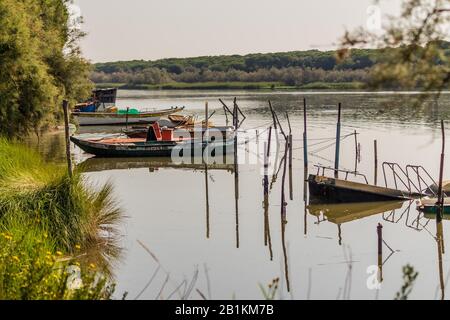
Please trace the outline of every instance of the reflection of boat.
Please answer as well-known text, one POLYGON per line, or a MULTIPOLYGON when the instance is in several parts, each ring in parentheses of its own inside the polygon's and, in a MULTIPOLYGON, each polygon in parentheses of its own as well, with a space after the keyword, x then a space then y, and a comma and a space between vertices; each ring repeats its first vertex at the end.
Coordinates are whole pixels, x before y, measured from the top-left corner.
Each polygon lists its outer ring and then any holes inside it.
POLYGON ((400 190, 377 186, 323 176, 310 174, 308 180, 310 196, 310 201, 313 203, 340 203, 363 202, 398 200, 408 200, 415 196, 415 194, 411 194, 400 190))
MULTIPOLYGON (((96 172, 110 170, 122 170, 144 168, 154 169, 163 168, 188 169, 201 170, 205 169, 205 165, 200 158, 199 164, 192 160, 192 163, 177 163, 166 157, 164 158, 102 158, 94 157, 86 160, 80 164, 80 166, 83 172, 96 172)), ((211 170, 225 170, 233 172, 234 170, 233 156, 229 157, 225 157, 223 163, 217 163, 207 164, 207 168, 211 170)))
POLYGON ((135 109, 127 110, 108 109, 111 111, 100 112, 97 110, 93 112, 83 112, 85 111, 72 112, 72 114, 77 120, 80 126, 97 125, 113 125, 134 124, 141 124, 152 123, 159 120, 163 116, 167 116, 182 111, 185 107, 176 107, 174 108, 150 111, 139 111, 135 109))
POLYGON ((71 141, 85 152, 98 156, 105 157, 171 157, 172 155, 187 156, 200 152, 200 155, 207 147, 211 152, 212 156, 220 153, 225 154, 233 152, 233 140, 216 141, 210 142, 197 140, 179 141, 147 141, 144 139, 138 139, 122 138, 118 139, 86 140, 81 139, 71 136, 71 141))
POLYGON ((401 208, 404 203, 401 201, 386 201, 382 202, 369 202, 365 203, 361 202, 357 203, 333 204, 313 205, 308 206, 309 213, 315 216, 319 216, 323 214, 327 219, 329 221, 336 224, 341 224, 373 215, 401 208))

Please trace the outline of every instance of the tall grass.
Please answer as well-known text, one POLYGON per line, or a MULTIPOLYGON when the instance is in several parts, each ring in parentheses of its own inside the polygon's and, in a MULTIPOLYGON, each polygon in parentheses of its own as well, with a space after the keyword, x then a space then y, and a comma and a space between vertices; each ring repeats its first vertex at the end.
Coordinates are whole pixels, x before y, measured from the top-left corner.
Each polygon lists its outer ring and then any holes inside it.
MULTIPOLYGON (((120 255, 120 249, 117 244, 117 225, 122 216, 119 208, 112 197, 112 188, 110 184, 106 184, 98 190, 87 184, 79 173, 75 173, 72 179, 68 177, 65 167, 43 161, 39 154, 19 144, 0 138, 0 231, 16 239, 20 238, 17 248, 26 253, 24 260, 42 259, 39 253, 43 250, 51 253, 58 252, 62 255, 71 257, 80 256, 86 266, 94 264, 105 273, 110 273, 109 265, 120 255)), ((0 288, 5 286, 4 282, 6 269, 0 269, 0 288)), ((4 252, 0 251, 0 254, 12 255, 8 251, 4 252)), ((17 249, 13 249, 12 254, 17 257, 14 253, 17 249)), ((56 295, 58 299, 64 296, 56 295)))

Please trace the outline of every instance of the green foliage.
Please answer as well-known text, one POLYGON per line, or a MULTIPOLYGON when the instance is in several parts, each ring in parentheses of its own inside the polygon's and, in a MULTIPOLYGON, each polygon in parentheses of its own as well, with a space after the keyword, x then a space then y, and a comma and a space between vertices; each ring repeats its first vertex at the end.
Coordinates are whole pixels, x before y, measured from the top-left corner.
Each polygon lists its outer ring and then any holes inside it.
POLYGON ((110 284, 106 277, 97 272, 95 265, 83 266, 77 261, 64 259, 61 251, 54 251, 54 246, 47 236, 40 230, 36 228, 25 228, 19 225, 16 220, 16 224, 0 225, 0 300, 56 300, 71 299, 75 300, 110 299, 115 287, 110 284))
POLYGON ((45 299, 49 298, 63 299, 75 297, 82 298, 100 298, 108 295, 107 283, 106 279, 93 272, 86 272, 86 282, 95 286, 86 291, 64 292, 67 275, 62 271, 69 265, 57 259, 50 260, 51 264, 43 264, 49 256, 66 254, 72 256, 78 256, 82 267, 95 263, 97 270, 105 276, 109 275, 111 265, 120 255, 120 249, 117 244, 117 232, 116 227, 121 218, 121 212, 112 198, 112 189, 109 184, 95 189, 85 183, 78 172, 71 180, 67 175, 65 167, 43 161, 40 155, 24 146, 0 138, 0 214, 0 231, 7 235, 3 241, 11 237, 16 241, 13 246, 3 246, 0 239, 0 298, 45 299), (19 290, 26 282, 30 283, 24 292, 19 290), (16 256, 16 265, 11 265, 11 256, 16 256), (34 274, 42 274, 42 277, 35 278, 34 274), (43 281, 48 278, 49 286, 43 281), (49 292, 49 297, 44 292, 49 292))
POLYGON ((382 88, 409 89, 422 89, 422 99, 428 96, 438 97, 442 91, 450 88, 450 54, 448 38, 448 28, 450 21, 450 9, 448 5, 448 0, 404 0, 402 4, 402 8, 399 16, 391 16, 383 26, 382 32, 372 32, 360 27, 352 32, 346 32, 341 44, 343 48, 338 52, 341 58, 353 53, 355 47, 368 46, 381 48, 382 57, 372 70, 369 86, 375 89, 382 88))
POLYGON ((1 0, 0 6, 0 134, 18 137, 33 130, 37 132, 55 121, 61 115, 60 104, 63 98, 74 101, 87 96, 90 90, 90 82, 88 78, 90 67, 88 62, 81 58, 76 43, 81 34, 69 26, 70 19, 67 8, 68 0, 47 0, 43 1, 29 0, 1 0))
POLYGON ((409 296, 412 291, 415 281, 419 273, 415 271, 414 267, 410 266, 411 265, 407 265, 402 268, 403 274, 403 280, 404 282, 400 290, 396 295, 395 300, 407 300, 409 296))

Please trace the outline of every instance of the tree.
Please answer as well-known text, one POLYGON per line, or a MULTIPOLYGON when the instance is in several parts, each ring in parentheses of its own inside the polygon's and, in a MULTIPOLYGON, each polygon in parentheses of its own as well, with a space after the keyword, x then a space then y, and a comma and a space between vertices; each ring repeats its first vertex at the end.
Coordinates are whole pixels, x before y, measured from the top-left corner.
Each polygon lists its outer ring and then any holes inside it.
POLYGON ((352 32, 346 32, 341 42, 343 46, 339 52, 340 59, 345 59, 352 48, 359 47, 375 46, 383 50, 383 58, 372 68, 370 86, 376 88, 389 86, 394 88, 409 89, 421 88, 423 92, 423 97, 430 96, 438 97, 443 90, 449 88, 450 82, 450 52, 448 48, 448 28, 450 21, 450 4, 448 0, 405 0, 402 4, 402 9, 399 17, 390 17, 389 23, 380 30, 370 31, 366 29, 360 28, 352 32))
POLYGON ((88 96, 92 85, 89 79, 90 65, 81 55, 78 45, 78 41, 83 34, 78 27, 74 27, 67 7, 71 2, 67 0, 0 0, 0 134, 12 137, 20 137, 32 131, 38 132, 58 120, 61 114, 61 103, 64 98, 74 102, 88 96))

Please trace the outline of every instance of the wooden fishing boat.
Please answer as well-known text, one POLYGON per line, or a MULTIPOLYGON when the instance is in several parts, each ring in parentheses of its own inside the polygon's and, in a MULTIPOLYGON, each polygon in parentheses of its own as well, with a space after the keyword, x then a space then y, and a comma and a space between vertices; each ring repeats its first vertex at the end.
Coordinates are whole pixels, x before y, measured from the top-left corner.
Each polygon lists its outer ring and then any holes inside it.
MULTIPOLYGON (((186 127, 184 126, 180 127, 168 125, 162 125, 166 122, 159 122, 161 126, 166 126, 169 128, 175 128, 174 135, 186 133, 187 132, 193 139, 197 135, 203 135, 207 128, 202 128, 201 126, 197 127, 186 127)), ((148 130, 148 126, 134 126, 128 129, 124 129, 121 131, 130 138, 145 138, 147 134, 148 130)), ((213 126, 208 128, 209 132, 212 134, 219 132, 224 137, 229 137, 233 132, 233 127, 227 126, 213 126)))
POLYGON ((96 112, 88 112, 78 111, 72 112, 72 116, 77 120, 80 126, 105 125, 113 125, 136 124, 143 124, 154 123, 164 116, 168 116, 182 111, 185 107, 174 107, 174 108, 150 111, 139 111, 134 109, 130 110, 124 110, 110 109, 104 112, 94 111, 96 112))
POLYGON ((356 182, 311 174, 308 179, 310 198, 310 203, 339 203, 362 202, 391 201, 389 200, 409 200, 419 196, 418 194, 408 192, 399 190, 356 182))
POLYGON ((223 154, 225 155, 234 151, 234 139, 220 139, 210 142, 200 139, 196 139, 177 137, 173 136, 173 129, 165 128, 160 128, 156 121, 148 130, 146 139, 138 138, 105 138, 83 139, 73 136, 70 138, 72 142, 86 152, 101 157, 169 157, 174 154, 182 157, 191 155, 192 156, 202 155, 204 150, 208 148, 212 156, 223 154))
MULTIPOLYGON (((418 206, 417 204, 417 209, 425 213, 430 214, 437 214, 438 210, 438 208, 436 204, 438 200, 437 198, 430 198, 426 197, 419 200, 417 200, 418 206)), ((450 197, 445 197, 444 199, 443 210, 443 214, 450 214, 450 197)))

